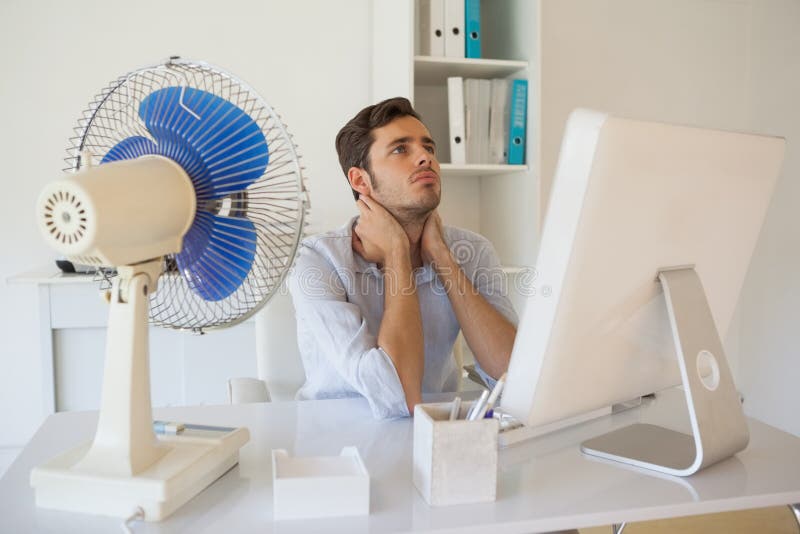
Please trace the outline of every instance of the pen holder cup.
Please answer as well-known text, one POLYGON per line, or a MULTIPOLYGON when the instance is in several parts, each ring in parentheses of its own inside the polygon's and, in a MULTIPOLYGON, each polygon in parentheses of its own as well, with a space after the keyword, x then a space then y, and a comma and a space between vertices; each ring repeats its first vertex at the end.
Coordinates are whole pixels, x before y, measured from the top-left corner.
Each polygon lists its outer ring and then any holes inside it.
POLYGON ((494 501, 496 497, 498 441, 498 421, 492 418, 470 421, 464 419, 470 404, 461 405, 459 419, 451 421, 449 417, 452 403, 417 404, 414 414, 413 482, 427 503, 434 506, 494 501))

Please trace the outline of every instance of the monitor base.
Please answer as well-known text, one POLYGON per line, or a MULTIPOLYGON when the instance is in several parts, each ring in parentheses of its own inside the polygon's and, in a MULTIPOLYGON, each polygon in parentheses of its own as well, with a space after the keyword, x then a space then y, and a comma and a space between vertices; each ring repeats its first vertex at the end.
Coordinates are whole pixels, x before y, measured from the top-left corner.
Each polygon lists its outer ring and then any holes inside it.
POLYGON ((658 277, 663 287, 690 417, 692 436, 653 425, 638 424, 623 428, 585 442, 580 447, 584 453, 662 472, 670 475, 687 476, 743 450, 749 441, 749 433, 741 406, 701 281, 692 266, 660 270, 658 277))

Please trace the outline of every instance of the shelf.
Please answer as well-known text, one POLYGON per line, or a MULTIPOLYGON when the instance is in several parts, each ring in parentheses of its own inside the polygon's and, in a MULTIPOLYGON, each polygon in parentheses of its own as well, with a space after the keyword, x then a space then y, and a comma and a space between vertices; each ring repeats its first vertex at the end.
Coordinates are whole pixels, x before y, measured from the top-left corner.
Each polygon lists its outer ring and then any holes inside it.
POLYGON ((525 172, 529 169, 527 165, 489 164, 458 164, 442 163, 440 166, 442 176, 468 177, 477 176, 508 174, 519 172, 525 172))
POLYGON ((414 56, 414 73, 416 85, 435 85, 446 84, 446 79, 451 76, 459 76, 473 78, 504 78, 517 72, 528 68, 528 62, 524 61, 506 60, 458 58, 422 56, 414 56))

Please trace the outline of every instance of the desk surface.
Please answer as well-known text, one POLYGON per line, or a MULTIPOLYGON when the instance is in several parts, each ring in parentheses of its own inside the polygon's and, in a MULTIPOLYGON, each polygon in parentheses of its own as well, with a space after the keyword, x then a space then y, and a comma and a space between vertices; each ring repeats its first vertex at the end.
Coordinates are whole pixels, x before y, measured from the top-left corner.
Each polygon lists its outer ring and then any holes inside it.
MULTIPOLYGON (((365 401, 356 399, 159 409, 154 411, 157 418, 197 423, 249 427, 252 439, 241 451, 240 464, 162 523, 135 524, 134 532, 269 532, 292 533, 317 532, 488 532, 537 532, 776 505, 800 502, 800 439, 752 419, 748 420, 751 433, 750 446, 740 454, 683 480, 584 457, 577 447, 582 440, 632 422, 647 421, 684 431, 688 428, 681 392, 667 392, 643 407, 571 427, 500 451, 497 499, 494 503, 429 508, 411 483, 413 429, 411 420, 373 421, 365 401), (371 514, 363 517, 301 521, 273 521, 270 450, 281 447, 296 455, 334 455, 345 445, 357 445, 371 476, 371 514)), ((120 520, 37 509, 28 482, 30 468, 58 452, 91 438, 96 422, 95 412, 70 412, 50 416, 0 482, 0 532, 108 532, 119 528, 120 520)))
POLYGON ((83 273, 64 273, 53 269, 43 268, 43 269, 21 273, 12 276, 7 279, 8 284, 58 285, 73 284, 95 284, 99 286, 99 276, 94 273, 87 274, 83 273))

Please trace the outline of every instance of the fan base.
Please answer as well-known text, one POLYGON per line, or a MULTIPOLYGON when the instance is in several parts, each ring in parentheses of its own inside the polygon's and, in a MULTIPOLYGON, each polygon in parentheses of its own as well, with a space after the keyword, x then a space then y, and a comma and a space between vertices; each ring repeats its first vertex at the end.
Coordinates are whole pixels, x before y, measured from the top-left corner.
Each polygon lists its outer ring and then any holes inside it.
POLYGON ((164 456, 140 474, 128 477, 98 474, 79 470, 74 467, 89 450, 89 443, 66 452, 32 470, 30 480, 35 492, 37 507, 124 518, 129 517, 140 507, 146 521, 159 521, 167 517, 238 463, 238 451, 250 439, 247 428, 238 428, 228 432, 199 432, 194 435, 158 435, 159 446, 169 449, 164 456))

